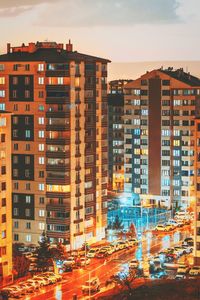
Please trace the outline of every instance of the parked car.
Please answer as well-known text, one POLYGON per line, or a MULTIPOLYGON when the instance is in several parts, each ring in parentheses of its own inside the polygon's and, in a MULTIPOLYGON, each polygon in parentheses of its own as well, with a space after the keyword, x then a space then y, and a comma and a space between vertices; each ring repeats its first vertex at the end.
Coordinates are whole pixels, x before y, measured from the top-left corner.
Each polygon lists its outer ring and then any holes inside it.
POLYGON ((139 264, 139 261, 136 259, 132 259, 129 264, 129 268, 131 269, 135 269, 138 268, 139 264))
POLYGON ((43 286, 49 285, 51 283, 47 278, 41 277, 38 275, 36 276, 34 276, 33 279, 40 283, 41 288, 43 286))
POLYGON ((101 249, 96 255, 97 258, 103 258, 108 256, 108 253, 106 249, 101 249))
POLYGON ((199 276, 200 274, 200 266, 194 266, 190 269, 189 274, 191 276, 199 276))
POLYGON ((97 249, 90 249, 88 253, 87 252, 87 257, 90 258, 94 258, 97 252, 97 249))
POLYGON ((68 257, 63 263, 65 265, 73 265, 71 266, 75 265, 75 259, 72 255, 72 257, 68 257))
POLYGON ((88 258, 83 257, 81 258, 80 259, 78 263, 78 265, 82 267, 90 264, 90 259, 88 258))
POLYGON ((127 246, 125 241, 118 241, 117 243, 119 247, 120 250, 126 249, 127 246))
POLYGON ((42 273, 47 276, 51 276, 55 277, 57 281, 61 281, 62 280, 62 276, 58 274, 56 274, 53 272, 44 272, 46 273, 42 273))
POLYGON ((174 225, 170 224, 165 224, 165 228, 168 229, 165 231, 170 231, 174 230, 174 225))
POLYGON ((182 274, 186 275, 189 271, 190 269, 187 265, 183 264, 180 264, 177 270, 177 274, 182 274))
POLYGON ((40 282, 36 280, 30 279, 29 278, 26 282, 30 284, 34 287, 35 290, 40 288, 41 286, 40 282))
POLYGON ((100 282, 98 277, 94 277, 90 279, 91 280, 86 281, 85 285, 82 285, 82 290, 83 294, 89 294, 90 291, 90 293, 97 292, 100 290, 100 282))
POLYGON ((183 280, 187 278, 186 275, 182 274, 177 274, 175 277, 176 280, 183 280))
POLYGON ((18 286, 21 290, 23 296, 24 295, 27 293, 33 293, 36 289, 33 285, 27 282, 22 282, 18 284, 18 286))
POLYGON ((113 247, 109 246, 104 246, 106 247, 102 247, 101 250, 105 250, 104 249, 107 251, 108 255, 111 255, 114 251, 113 247))
POLYGON ((1 290, 1 294, 6 294, 8 297, 19 298, 22 296, 21 290, 16 286, 9 286, 11 287, 4 288, 1 290))
POLYGON ((129 245, 133 246, 138 245, 138 240, 136 238, 132 238, 127 241, 131 244, 129 245))
POLYGON ((167 232, 168 231, 165 225, 161 224, 158 224, 155 228, 154 230, 156 231, 167 232))
POLYGON ((194 246, 194 242, 192 237, 187 237, 189 238, 185 238, 184 243, 183 241, 182 245, 194 246))

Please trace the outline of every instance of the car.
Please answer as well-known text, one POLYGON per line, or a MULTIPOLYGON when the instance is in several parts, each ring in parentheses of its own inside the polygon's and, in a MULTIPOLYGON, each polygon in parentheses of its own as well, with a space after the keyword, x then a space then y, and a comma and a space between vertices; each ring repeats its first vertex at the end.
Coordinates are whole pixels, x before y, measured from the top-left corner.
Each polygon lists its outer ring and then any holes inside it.
POLYGON ((73 270, 73 269, 72 265, 63 265, 62 269, 64 273, 65 272, 72 272, 73 270))
POLYGON ((187 278, 186 275, 182 274, 176 274, 175 279, 178 280, 183 280, 187 278))
POLYGON ((194 266, 190 269, 189 274, 191 276, 199 276, 200 274, 200 266, 194 266))
POLYGON ((73 265, 71 266, 75 265, 76 261, 75 263, 75 259, 72 255, 71 257, 69 257, 62 263, 65 265, 73 265))
POLYGON ((82 285, 82 292, 83 294, 87 294, 97 292, 100 290, 100 282, 98 277, 94 277, 92 278, 84 283, 86 284, 84 285, 82 285))
POLYGON ((33 279, 40 283, 41 288, 43 286, 49 285, 51 283, 49 279, 48 281, 48 279, 44 277, 40 277, 40 275, 36 275, 38 276, 34 276, 33 279))
POLYGON ((177 251, 181 257, 183 254, 186 254, 186 250, 184 248, 177 246, 174 247, 175 253, 177 251))
POLYGON ((180 264, 177 270, 177 274, 184 274, 184 275, 188 273, 190 269, 187 265, 184 264, 180 264))
POLYGON ((177 221, 173 219, 169 219, 167 222, 167 224, 175 225, 173 226, 176 227, 178 226, 177 221))
POLYGON ((105 246, 101 248, 101 250, 104 249, 107 251, 108 255, 111 255, 114 251, 113 247, 109 246, 105 246))
POLYGON ((166 227, 167 231, 171 231, 174 230, 174 226, 171 224, 165 224, 165 229, 166 227))
POLYGON ((127 245, 125 241, 118 241, 117 243, 118 245, 120 250, 126 249, 127 247, 127 245))
POLYGON ((163 270, 159 270, 161 271, 156 272, 152 274, 151 273, 151 278, 154 279, 163 279, 168 277, 167 273, 163 270))
POLYGON ((113 242, 111 245, 114 249, 114 251, 119 251, 120 249, 121 251, 120 246, 117 242, 113 242))
POLYGON ((42 279, 43 277, 46 281, 47 279, 48 284, 53 284, 57 282, 57 280, 55 276, 53 275, 48 275, 42 274, 40 275, 42 279))
POLYGON ((87 257, 90 258, 94 258, 97 252, 97 250, 95 249, 90 249, 88 253, 87 252, 87 257))
POLYGON ((38 280, 29 279, 25 282, 31 284, 34 288, 36 290, 40 288, 41 286, 40 282, 36 281, 38 280))
POLYGON ((28 293, 33 293, 36 289, 33 285, 27 282, 22 282, 18 284, 18 286, 21 290, 22 291, 22 295, 28 293))
POLYGON ((132 259, 129 264, 129 268, 131 269, 135 269, 139 267, 139 261, 136 259, 132 259))
POLYGON ((156 231, 167 232, 168 230, 165 225, 161 224, 158 224, 155 228, 154 230, 156 231))
POLYGON ((194 241, 192 237, 187 237, 189 238, 185 238, 183 242, 184 245, 194 246, 194 241))
POLYGON ((138 244, 138 240, 136 238, 132 238, 127 241, 133 246, 139 245, 138 244))
POLYGON ((108 256, 108 253, 106 249, 101 249, 96 255, 97 258, 103 258, 108 256))
POLYGON ((193 247, 189 246, 186 246, 182 245, 183 250, 184 248, 185 254, 188 254, 193 252, 193 247))
POLYGON ((177 220, 177 227, 181 228, 182 227, 185 225, 183 221, 184 220, 177 220))
POLYGON ((62 280, 62 276, 58 274, 56 274, 53 272, 47 272, 43 273, 44 275, 51 276, 55 277, 57 281, 61 281, 62 280))
POLYGON ((10 286, 6 288, 3 288, 1 291, 2 296, 3 295, 7 295, 8 297, 19 298, 22 296, 22 292, 21 291, 18 287, 14 286, 10 286))
POLYGON ((80 259, 77 263, 78 265, 82 267, 90 264, 90 259, 86 257, 87 258, 83 257, 81 258, 80 259))

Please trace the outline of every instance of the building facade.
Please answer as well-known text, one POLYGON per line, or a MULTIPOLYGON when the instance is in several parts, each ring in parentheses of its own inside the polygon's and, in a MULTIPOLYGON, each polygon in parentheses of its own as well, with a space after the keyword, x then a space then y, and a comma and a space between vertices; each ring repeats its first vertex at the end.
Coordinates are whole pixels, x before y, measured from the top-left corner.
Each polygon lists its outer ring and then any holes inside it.
POLYGON ((117 192, 122 192, 124 189, 124 128, 123 124, 124 112, 124 96, 123 89, 126 84, 132 80, 125 80, 121 79, 119 80, 114 80, 109 82, 108 107, 108 125, 109 131, 108 138, 109 146, 108 150, 109 156, 109 190, 117 192))
POLYGON ((84 241, 95 241, 104 237, 106 224, 108 167, 107 148, 107 68, 108 60, 79 53, 73 50, 70 42, 65 46, 52 42, 31 43, 27 46, 12 47, 8 44, 7 54, 0 55, 0 76, 5 77, 5 84, 1 87, 2 103, 9 110, 13 112, 12 121, 12 169, 13 241, 29 244, 37 244, 40 234, 45 230, 51 242, 55 243, 61 241, 75 248, 80 247, 84 241))
MULTIPOLYGON (((12 215, 11 184, 11 141, 10 137, 11 129, 11 114, 6 112, 0 111, 0 168, 1 172, 0 179, 0 237, 0 281, 5 278, 12 274, 12 215)), ((0 86, 3 84, 1 75, 0 77, 0 86)))
POLYGON ((125 186, 124 190, 134 197, 139 195, 140 201, 170 208, 189 207, 195 196, 194 185, 194 130, 195 106, 199 96, 200 80, 181 69, 175 70, 169 68, 166 70, 161 69, 148 72, 135 81, 128 83, 125 87, 125 163, 125 186))

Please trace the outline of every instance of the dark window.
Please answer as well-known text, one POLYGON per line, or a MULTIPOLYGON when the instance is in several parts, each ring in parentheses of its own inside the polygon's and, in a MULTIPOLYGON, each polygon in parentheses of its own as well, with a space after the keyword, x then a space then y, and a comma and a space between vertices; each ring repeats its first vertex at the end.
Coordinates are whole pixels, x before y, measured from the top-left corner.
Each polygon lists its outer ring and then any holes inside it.
POLYGON ((44 204, 44 197, 40 197, 39 199, 39 203, 42 204, 44 204))
POLYGON ((141 90, 141 95, 146 96, 148 95, 148 90, 141 90))
POLYGON ((5 223, 6 221, 6 214, 2 214, 2 223, 5 223))
POLYGON ((40 178, 44 178, 44 171, 39 171, 39 176, 40 178))
POLYGON ((2 192, 4 190, 6 190, 6 182, 2 182, 1 184, 1 188, 2 192))
POLYGON ((5 207, 6 205, 6 198, 2 198, 2 207, 5 207))
POLYGON ((14 241, 18 241, 19 239, 19 235, 18 234, 14 234, 14 241))
POLYGON ((41 98, 45 97, 44 96, 44 92, 43 91, 39 91, 38 93, 38 97, 41 98))
POLYGON ((6 174, 6 166, 2 166, 1 169, 1 173, 2 175, 6 174))
POLYGON ((28 64, 25 65, 25 70, 28 71, 30 70, 30 65, 28 64))
POLYGON ((162 85, 165 86, 169 86, 170 84, 170 80, 162 80, 162 85))
POLYGON ((14 150, 18 150, 18 144, 16 142, 14 145, 14 150))
POLYGON ((5 134, 1 134, 1 142, 5 142, 5 134))
POLYGON ((165 96, 170 96, 170 90, 162 90, 162 95, 165 96))
POLYGON ((13 66, 13 70, 16 71, 18 70, 18 64, 14 64, 13 66))
POLYGON ((147 80, 141 80, 141 85, 146 86, 148 84, 147 80))

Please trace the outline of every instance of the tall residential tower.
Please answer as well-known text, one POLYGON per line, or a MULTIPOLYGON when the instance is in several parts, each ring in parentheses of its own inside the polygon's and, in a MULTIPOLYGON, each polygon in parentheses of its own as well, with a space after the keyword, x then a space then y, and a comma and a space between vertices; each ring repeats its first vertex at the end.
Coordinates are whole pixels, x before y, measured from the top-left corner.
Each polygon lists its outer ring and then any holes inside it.
POLYGON ((12 169, 13 241, 36 244, 44 229, 52 242, 62 241, 74 248, 80 247, 84 241, 95 241, 104 237, 106 224, 107 202, 108 161, 107 154, 107 66, 108 60, 79 53, 73 50, 70 42, 65 46, 52 42, 39 42, 12 48, 8 43, 7 54, 0 55, 0 75, 5 81, 0 90, 1 100, 1 105, 6 107, 6 110, 12 111, 12 169))

